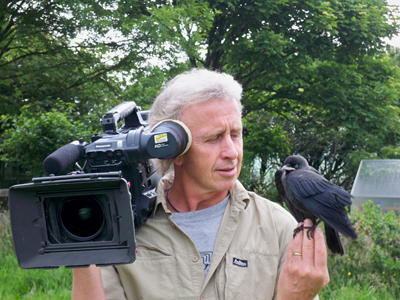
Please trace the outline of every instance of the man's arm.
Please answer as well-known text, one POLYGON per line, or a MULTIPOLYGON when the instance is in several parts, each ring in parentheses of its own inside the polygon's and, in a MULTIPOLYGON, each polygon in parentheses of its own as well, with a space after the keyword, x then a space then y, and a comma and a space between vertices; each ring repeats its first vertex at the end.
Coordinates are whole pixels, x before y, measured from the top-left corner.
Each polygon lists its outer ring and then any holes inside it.
POLYGON ((87 268, 74 269, 73 284, 72 296, 72 300, 94 300, 92 299, 100 300, 104 300, 106 299, 103 286, 101 277, 100 268, 95 266, 96 265, 92 265, 87 268))
MULTIPOLYGON (((330 281, 327 265, 327 250, 325 244, 324 236, 321 228, 317 226, 312 239, 308 239, 305 229, 299 232, 296 236, 289 244, 284 265, 279 278, 277 300, 313 300, 317 295, 330 281), (294 253, 300 254, 302 255, 294 255, 294 253)), ((313 225, 311 220, 308 219, 304 221, 304 227, 310 227, 313 225)))

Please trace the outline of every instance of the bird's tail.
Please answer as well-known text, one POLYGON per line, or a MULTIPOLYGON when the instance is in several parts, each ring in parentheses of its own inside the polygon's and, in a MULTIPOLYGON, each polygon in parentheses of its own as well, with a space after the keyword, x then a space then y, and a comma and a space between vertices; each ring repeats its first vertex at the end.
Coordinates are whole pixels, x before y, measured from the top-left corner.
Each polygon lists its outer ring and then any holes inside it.
POLYGON ((344 253, 343 249, 338 232, 337 232, 331 227, 325 223, 325 232, 328 249, 329 248, 333 254, 337 253, 341 255, 345 254, 344 253))

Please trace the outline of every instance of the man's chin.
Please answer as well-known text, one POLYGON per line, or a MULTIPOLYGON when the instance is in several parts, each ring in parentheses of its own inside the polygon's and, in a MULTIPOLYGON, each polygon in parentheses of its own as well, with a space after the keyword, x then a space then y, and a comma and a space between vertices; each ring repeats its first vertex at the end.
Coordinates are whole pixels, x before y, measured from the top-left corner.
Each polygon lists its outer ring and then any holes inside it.
POLYGON ((223 182, 220 186, 222 187, 221 191, 228 191, 232 189, 235 185, 236 181, 236 175, 234 178, 228 181, 223 182))

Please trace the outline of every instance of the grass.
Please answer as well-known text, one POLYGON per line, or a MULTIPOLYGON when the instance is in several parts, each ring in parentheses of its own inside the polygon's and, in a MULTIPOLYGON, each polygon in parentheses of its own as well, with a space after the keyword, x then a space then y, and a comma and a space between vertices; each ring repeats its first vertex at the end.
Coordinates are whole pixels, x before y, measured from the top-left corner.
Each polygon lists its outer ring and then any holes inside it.
MULTIPOLYGON (((319 294, 320 300, 396 300, 400 298, 400 225, 398 217, 393 213, 382 214, 379 206, 375 206, 369 201, 362 210, 357 210, 349 214, 352 223, 359 236, 358 240, 342 239, 345 255, 329 255, 328 264, 331 281, 327 287, 319 294)), ((72 270, 63 268, 48 270, 26 270, 19 268, 13 249, 9 219, 8 215, 0 213, 0 299, 4 300, 33 299, 71 299, 72 270)))
POLYGON ((56 300, 71 299, 72 273, 71 269, 62 268, 47 270, 33 270, 22 269, 18 266, 16 257, 13 249, 9 219, 6 214, 0 214, 0 299, 5 300, 32 299, 39 300, 58 299, 56 300))
POLYGON ((377 290, 372 286, 367 284, 366 285, 354 280, 350 279, 346 281, 346 285, 338 288, 336 288, 330 283, 319 296, 321 300, 333 299, 336 300, 387 300, 397 299, 391 294, 387 291, 377 290))

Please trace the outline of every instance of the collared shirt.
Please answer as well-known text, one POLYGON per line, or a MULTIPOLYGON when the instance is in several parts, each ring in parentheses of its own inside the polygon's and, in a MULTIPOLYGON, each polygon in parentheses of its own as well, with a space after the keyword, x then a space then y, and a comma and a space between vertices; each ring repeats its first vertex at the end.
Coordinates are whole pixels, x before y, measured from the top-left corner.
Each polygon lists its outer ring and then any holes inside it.
POLYGON ((172 174, 161 179, 158 189, 157 202, 152 216, 136 233, 138 251, 136 259, 133 264, 102 268, 102 277, 107 299, 185 300, 204 299, 259 299, 270 300, 275 298, 279 274, 284 262, 287 248, 297 223, 293 217, 279 205, 245 190, 239 181, 230 192, 231 196, 222 220, 215 244, 210 268, 205 278, 200 255, 195 245, 185 232, 175 224, 165 202, 164 193, 172 184, 172 174))
POLYGON ((202 259, 205 276, 207 275, 211 262, 214 246, 221 222, 227 206, 230 197, 229 195, 222 201, 209 207, 199 210, 180 213, 177 212, 173 213, 173 219, 178 226, 182 228, 184 232, 188 235, 195 244, 200 254, 202 259))

